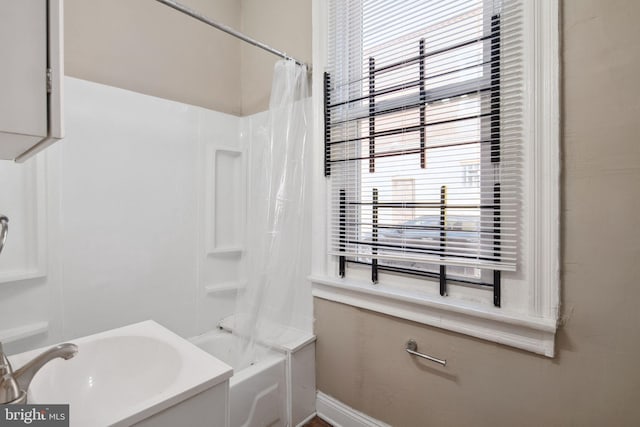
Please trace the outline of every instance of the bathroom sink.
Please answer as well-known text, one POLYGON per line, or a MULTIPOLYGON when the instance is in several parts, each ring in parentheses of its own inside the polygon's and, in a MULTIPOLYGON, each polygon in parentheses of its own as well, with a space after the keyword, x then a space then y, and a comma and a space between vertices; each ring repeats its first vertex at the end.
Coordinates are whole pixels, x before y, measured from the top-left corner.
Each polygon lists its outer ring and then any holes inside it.
MULTIPOLYGON (((70 360, 55 359, 44 366, 33 379, 28 394, 29 403, 54 404, 58 403, 69 404, 71 426, 131 425, 172 406, 228 379, 232 373, 231 368, 165 328, 152 321, 147 321, 79 339, 72 340, 78 347, 78 354, 70 360)), ((18 367, 41 351, 37 350, 10 357, 13 366, 18 367)))
POLYGON ((40 371, 31 384, 28 397, 29 402, 68 403, 75 408, 81 406, 94 415, 112 411, 114 407, 138 404, 146 399, 167 389, 176 379, 182 363, 179 353, 170 345, 162 341, 144 336, 119 336, 104 338, 80 344, 77 356, 67 361, 60 359, 53 360, 40 371))

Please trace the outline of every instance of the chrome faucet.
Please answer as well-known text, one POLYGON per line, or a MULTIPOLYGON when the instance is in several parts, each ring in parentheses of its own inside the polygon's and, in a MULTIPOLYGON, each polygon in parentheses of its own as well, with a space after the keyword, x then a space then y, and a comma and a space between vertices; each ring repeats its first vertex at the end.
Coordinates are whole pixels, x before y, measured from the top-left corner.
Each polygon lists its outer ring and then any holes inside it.
POLYGON ((75 356, 78 352, 78 348, 75 344, 67 343, 55 346, 36 357, 14 372, 11 365, 2 349, 2 345, 0 342, 0 404, 23 404, 27 403, 27 393, 32 379, 41 368, 50 361, 56 358, 62 358, 67 360, 75 356))

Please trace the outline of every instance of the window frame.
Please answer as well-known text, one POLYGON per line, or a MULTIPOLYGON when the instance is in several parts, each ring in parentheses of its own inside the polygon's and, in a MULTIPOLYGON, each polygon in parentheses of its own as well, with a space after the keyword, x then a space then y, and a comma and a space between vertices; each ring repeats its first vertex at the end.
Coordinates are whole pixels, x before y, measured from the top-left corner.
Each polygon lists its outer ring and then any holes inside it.
POLYGON ((559 179, 560 173, 559 150, 559 20, 557 0, 542 0, 538 2, 524 2, 524 25, 525 89, 530 96, 525 99, 524 190, 524 227, 518 273, 513 275, 510 288, 503 284, 504 302, 501 309, 485 303, 482 296, 473 289, 461 289, 448 298, 417 292, 419 284, 416 279, 381 274, 378 285, 372 285, 367 274, 351 274, 343 279, 337 277, 337 261, 327 254, 329 223, 326 204, 330 202, 329 186, 324 180, 323 107, 323 71, 327 62, 327 3, 320 0, 313 0, 313 37, 315 142, 313 149, 313 208, 312 227, 313 235, 327 237, 314 239, 312 246, 312 268, 313 296, 319 297, 462 333, 553 357, 560 299, 559 262, 559 179))
MULTIPOLYGON (((439 291, 441 296, 447 296, 448 284, 453 283, 475 286, 492 290, 494 306, 501 307, 501 271, 487 266, 451 266, 455 269, 475 268, 480 270, 480 277, 472 277, 453 271, 445 265, 427 261, 423 263, 440 268, 435 271, 428 271, 421 268, 407 268, 390 265, 380 260, 361 261, 358 255, 354 258, 348 254, 340 261, 339 276, 344 277, 349 266, 358 263, 370 266, 372 281, 376 284, 380 270, 403 275, 434 278, 439 281, 439 291)), ((392 111, 391 116, 404 112, 395 112, 400 106, 402 111, 407 106, 412 111, 422 105, 426 107, 443 99, 457 99, 461 96, 481 90, 491 92, 491 105, 493 105, 493 90, 495 77, 493 73, 493 39, 482 41, 483 70, 482 75, 430 89, 422 90, 418 93, 402 95, 386 101, 376 101, 375 106, 376 117, 382 112, 382 117, 386 117, 384 111, 392 111)), ((353 127, 358 128, 359 120, 370 122, 371 112, 369 105, 364 101, 372 99, 363 93, 369 80, 361 75, 355 78, 363 81, 363 87, 355 96, 350 94, 345 97, 344 93, 338 92, 338 99, 328 99, 326 94, 329 83, 325 82, 325 101, 329 104, 344 103, 344 108, 348 109, 349 120, 357 124, 353 127)), ((482 168, 493 170, 494 166, 493 155, 496 145, 492 144, 479 144, 480 154, 477 165, 478 179, 491 180, 488 184, 473 186, 479 188, 480 204, 492 205, 496 199, 495 173, 479 174, 482 168)), ((493 132, 493 107, 484 105, 479 98, 479 109, 483 117, 479 118, 481 140, 488 140, 493 132)), ((500 34, 499 16, 493 11, 489 13, 484 11, 482 24, 485 34, 500 34), (498 18, 497 29, 494 19, 498 18)), ((481 246, 495 246, 495 240, 478 232, 481 246)), ((363 62, 364 54, 363 41, 360 36, 359 43, 352 47, 359 46, 355 55, 360 54, 359 64, 363 62)), ((361 186, 363 176, 354 172, 353 182, 358 193, 361 186)), ((325 175, 330 176, 332 168, 331 164, 325 157, 325 175)), ((347 226, 345 234, 361 236, 361 230, 350 230, 347 226)), ((481 210, 480 215, 491 215, 485 222, 494 221, 494 212, 488 214, 486 210, 481 210)), ((329 125, 327 116, 330 107, 325 106, 325 131, 329 125)), ((481 0, 485 6, 493 9, 492 0, 481 0)), ((376 137, 369 142, 376 154, 376 137)), ((351 221, 347 219, 346 224, 360 224, 361 220, 351 221)), ((373 241, 371 250, 382 250, 373 241)), ((423 52, 424 44, 420 43, 415 45, 423 52)), ((330 148, 325 145, 325 156, 328 157, 330 148)), ((362 8, 362 0, 351 0, 351 4, 358 2, 362 8)), ((358 132, 354 137, 365 139, 358 132)), ((363 156, 363 152, 357 152, 355 157, 363 156)), ((343 71, 350 61, 343 63, 343 71)), ((425 117, 420 107, 421 120, 425 117)), ((406 175, 415 180, 417 175, 406 175)), ((352 5, 348 7, 349 11, 357 6, 352 5)), ((464 39, 459 42, 465 44, 469 41, 464 39)), ((397 86, 403 86, 400 81, 397 86)), ((354 188, 349 189, 354 193, 354 188)), ((328 74, 325 78, 330 79, 328 74)))

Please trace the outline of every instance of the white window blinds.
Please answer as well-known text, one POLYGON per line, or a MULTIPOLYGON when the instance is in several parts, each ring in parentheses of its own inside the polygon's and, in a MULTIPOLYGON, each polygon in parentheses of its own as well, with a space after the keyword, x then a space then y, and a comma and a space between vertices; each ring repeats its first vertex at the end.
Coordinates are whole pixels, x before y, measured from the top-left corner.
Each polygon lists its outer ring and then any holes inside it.
POLYGON ((483 270, 516 270, 520 210, 523 120, 522 115, 523 92, 521 47, 522 37, 522 1, 457 0, 435 1, 331 0, 329 11, 329 61, 325 79, 325 174, 330 180, 331 254, 339 256, 342 275, 345 263, 354 262, 400 271, 443 272, 443 266, 449 267, 449 274, 481 279, 483 270))

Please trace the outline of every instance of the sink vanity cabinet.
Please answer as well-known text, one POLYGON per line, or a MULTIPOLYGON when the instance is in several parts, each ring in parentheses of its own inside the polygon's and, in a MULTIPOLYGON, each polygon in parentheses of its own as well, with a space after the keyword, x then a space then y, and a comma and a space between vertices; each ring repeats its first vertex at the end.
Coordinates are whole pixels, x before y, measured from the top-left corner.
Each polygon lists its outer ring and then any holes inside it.
MULTIPOLYGON (((232 368, 152 320, 135 324, 72 340, 77 347, 77 354, 69 360, 55 359, 44 365, 33 379, 27 393, 28 404, 70 404, 70 427, 123 427, 127 426, 162 427, 186 426, 201 427, 229 427, 229 380, 233 373, 232 368)), ((20 367, 43 351, 34 350, 9 357, 12 367, 20 367)))
POLYGON ((63 137, 62 104, 63 54, 63 0, 0 0, 0 56, 1 60, 0 73, 0 159, 22 162, 49 145, 63 137))
POLYGON ((198 394, 161 412, 153 415, 133 425, 133 427, 168 427, 185 426, 218 427, 229 427, 228 401, 229 397, 229 379, 198 394))

